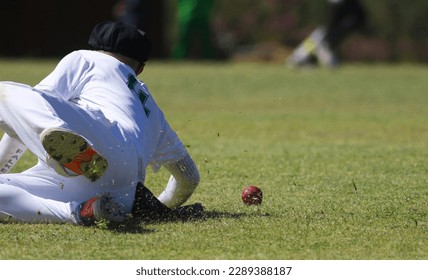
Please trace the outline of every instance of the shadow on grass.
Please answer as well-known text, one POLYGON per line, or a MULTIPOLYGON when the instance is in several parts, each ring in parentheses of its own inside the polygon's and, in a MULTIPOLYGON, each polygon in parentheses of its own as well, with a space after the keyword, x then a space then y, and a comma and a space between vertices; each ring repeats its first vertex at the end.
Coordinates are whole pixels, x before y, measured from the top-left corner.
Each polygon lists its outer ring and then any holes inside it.
POLYGON ((222 219, 240 219, 248 217, 268 217, 272 216, 268 213, 255 212, 253 213, 236 213, 220 211, 203 211, 205 213, 190 217, 178 218, 161 218, 147 219, 140 221, 130 221, 124 224, 109 224, 106 228, 110 230, 113 230, 119 233, 134 234, 146 234, 155 233, 157 230, 145 228, 147 227, 145 226, 152 225, 170 223, 188 223, 201 222, 209 220, 222 219))
POLYGON ((219 211, 207 211, 205 212, 205 216, 203 219, 230 219, 239 219, 247 217, 268 217, 271 215, 268 213, 263 213, 259 212, 255 213, 235 213, 219 211))
MULTIPOLYGON (((148 234, 155 233, 156 229, 149 228, 146 226, 152 225, 170 223, 186 223, 203 222, 208 220, 225 219, 240 219, 250 217, 270 217, 270 213, 254 212, 250 213, 217 211, 204 211, 195 215, 190 215, 182 217, 156 218, 148 218, 141 220, 133 220, 131 219, 125 223, 114 223, 105 221, 101 221, 94 225, 90 226, 90 228, 104 230, 109 230, 123 234, 148 234)), ((25 226, 36 227, 40 225, 36 224, 27 224, 12 220, 0 220, 0 224, 9 225, 16 225, 20 227, 25 226)), ((59 226, 54 224, 50 226, 59 226)))

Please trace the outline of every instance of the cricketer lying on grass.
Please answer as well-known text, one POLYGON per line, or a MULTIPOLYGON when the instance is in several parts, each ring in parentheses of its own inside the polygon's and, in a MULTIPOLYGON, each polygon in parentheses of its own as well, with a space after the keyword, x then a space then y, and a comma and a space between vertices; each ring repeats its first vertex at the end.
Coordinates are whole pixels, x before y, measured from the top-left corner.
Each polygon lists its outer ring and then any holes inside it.
MULTIPOLYGON (((134 198, 137 184, 144 183, 147 167, 151 166, 155 172, 163 165, 171 174, 165 190, 159 197, 160 202, 171 208, 180 206, 191 196, 199 181, 199 174, 195 164, 177 135, 172 129, 144 83, 138 80, 136 71, 113 53, 106 52, 101 49, 75 51, 64 57, 53 71, 35 87, 11 82, 0 82, 0 129, 5 132, 0 149, 0 219, 14 219, 26 222, 46 222, 80 224, 77 212, 85 201, 107 194, 125 216, 133 209, 134 198), (74 135, 102 157, 103 169, 96 177, 81 176, 61 166, 54 165, 60 163, 60 157, 52 159, 52 154, 46 151, 47 136, 52 136, 54 142, 63 136, 74 135), (27 148, 39 159, 36 165, 20 173, 8 173, 27 148)), ((140 37, 146 35, 134 27, 116 23, 101 23, 91 35, 114 46, 108 46, 110 50, 121 44, 131 48, 130 54, 131 58, 136 51, 146 51, 140 37), (131 35, 131 41, 137 37, 138 50, 135 43, 116 36, 117 32, 123 32, 124 36, 131 35)))

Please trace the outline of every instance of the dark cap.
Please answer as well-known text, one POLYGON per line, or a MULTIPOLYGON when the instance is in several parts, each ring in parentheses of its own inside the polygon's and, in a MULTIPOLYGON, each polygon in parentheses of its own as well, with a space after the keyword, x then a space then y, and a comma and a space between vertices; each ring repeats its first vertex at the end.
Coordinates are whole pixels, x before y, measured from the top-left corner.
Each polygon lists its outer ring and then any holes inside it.
POLYGON ((150 40, 144 31, 137 29, 137 27, 133 25, 120 22, 110 21, 106 21, 97 24, 94 28, 89 38, 88 44, 95 50, 102 50, 117 53, 131 58, 143 63, 149 59, 152 47, 150 40))

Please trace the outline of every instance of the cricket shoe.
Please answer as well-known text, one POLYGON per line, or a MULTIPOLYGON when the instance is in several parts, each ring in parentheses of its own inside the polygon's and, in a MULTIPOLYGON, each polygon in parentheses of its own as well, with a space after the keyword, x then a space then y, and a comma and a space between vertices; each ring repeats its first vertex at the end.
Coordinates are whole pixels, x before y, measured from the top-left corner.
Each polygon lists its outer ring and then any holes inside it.
POLYGON ((58 174, 68 177, 72 177, 82 175, 91 181, 96 181, 103 175, 108 166, 108 162, 103 156, 93 149, 83 137, 68 130, 60 128, 50 128, 45 130, 41 133, 40 137, 42 144, 48 155, 47 160, 48 165, 54 168, 58 174))
POLYGON ((97 221, 104 220, 111 222, 122 222, 126 220, 126 216, 123 210, 118 203, 114 202, 109 194, 102 194, 104 195, 94 197, 80 204, 77 210, 77 213, 74 213, 78 224, 86 226, 90 226, 95 225, 97 221))

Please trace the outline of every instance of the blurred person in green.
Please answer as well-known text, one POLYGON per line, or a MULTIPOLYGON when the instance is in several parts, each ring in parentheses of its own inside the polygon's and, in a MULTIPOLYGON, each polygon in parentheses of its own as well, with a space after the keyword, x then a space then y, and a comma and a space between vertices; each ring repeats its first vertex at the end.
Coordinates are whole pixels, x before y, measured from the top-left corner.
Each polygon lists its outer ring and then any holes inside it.
POLYGON ((199 58, 210 59, 214 58, 215 54, 212 37, 212 33, 210 21, 211 19, 211 13, 214 2, 213 0, 177 0, 178 8, 178 32, 179 32, 177 41, 172 51, 172 56, 177 59, 190 58, 199 58))

